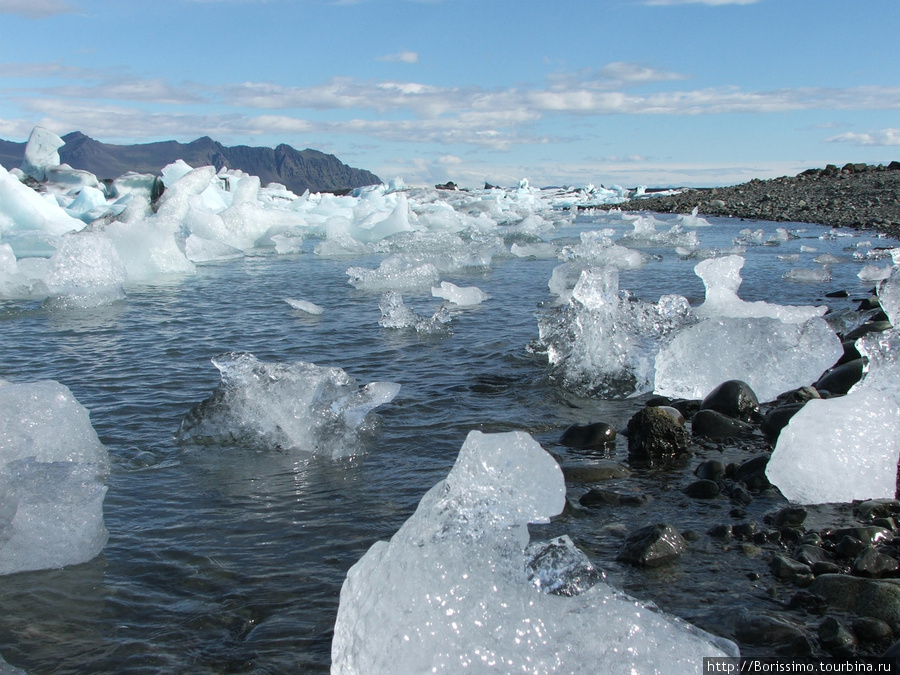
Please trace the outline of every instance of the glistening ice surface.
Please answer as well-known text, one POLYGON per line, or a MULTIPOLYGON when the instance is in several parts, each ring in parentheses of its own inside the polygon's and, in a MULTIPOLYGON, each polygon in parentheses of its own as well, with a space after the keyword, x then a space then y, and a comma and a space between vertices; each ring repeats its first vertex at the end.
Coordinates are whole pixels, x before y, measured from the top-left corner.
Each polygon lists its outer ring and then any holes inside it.
MULTIPOLYGON (((554 378, 539 342, 539 315, 565 306, 582 272, 612 257, 617 260, 619 299, 658 305, 662 295, 683 296, 693 308, 704 302, 705 288, 693 269, 703 260, 741 249, 742 301, 851 310, 875 285, 856 276, 866 264, 889 265, 892 240, 812 226, 657 216, 638 224, 632 215, 599 210, 617 191, 541 191, 525 184, 504 190, 449 192, 417 188, 399 194, 388 185, 344 195, 291 195, 282 187, 257 185, 252 177, 173 166, 163 177, 172 192, 155 214, 148 204, 153 176, 124 175, 101 205, 75 204, 90 177, 66 174, 67 183, 45 183, 41 195, 3 172, 0 188, 23 197, 0 201, 0 377, 17 386, 52 380, 66 387, 87 411, 110 462, 102 514, 110 538, 100 553, 84 564, 6 575, 0 588, 0 653, 7 662, 34 672, 240 672, 295 673, 328 672, 340 589, 348 571, 375 542, 391 539, 432 486, 446 478, 469 431, 524 431, 553 452, 563 429, 573 422, 604 421, 620 429, 646 399, 583 398, 554 378), (341 370, 358 383, 393 382, 402 386, 394 399, 374 410, 382 422, 353 458, 335 458, 239 442, 177 445, 176 434, 185 415, 220 386, 221 375, 210 360, 228 352, 250 354, 267 365, 306 363, 341 370), (828 252, 840 260, 828 264, 831 282, 784 281, 788 269, 821 269, 813 259, 828 252), (461 289, 478 288, 490 297, 468 307, 431 294, 446 281, 461 289), (384 296, 389 316, 397 309, 396 328, 382 325, 384 296), (844 287, 850 299, 825 299, 825 293, 844 287), (576 213, 565 208, 593 203, 597 208, 576 213)), ((548 525, 528 526, 535 541, 568 535, 589 560, 632 596, 713 632, 740 606, 769 607, 752 589, 719 592, 718 557, 695 545, 671 572, 643 573, 615 563, 622 533, 646 525, 647 509, 684 529, 700 527, 683 507, 665 511, 666 495, 679 492, 649 481, 642 488, 661 491, 646 509, 618 510, 602 523, 565 512, 548 525)), ((834 318, 847 331, 859 317, 851 311, 834 318)), ((627 448, 621 438, 613 458, 626 462, 627 448)), ((274 413, 288 402, 277 398, 265 409, 274 413)))

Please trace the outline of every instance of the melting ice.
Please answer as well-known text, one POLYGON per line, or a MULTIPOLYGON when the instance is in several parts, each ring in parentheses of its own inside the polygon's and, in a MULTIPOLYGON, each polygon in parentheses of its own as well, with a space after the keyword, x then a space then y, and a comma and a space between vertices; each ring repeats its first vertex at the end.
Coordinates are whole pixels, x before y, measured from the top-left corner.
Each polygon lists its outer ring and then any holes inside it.
POLYGON ((105 546, 108 536, 104 523, 102 507, 106 489, 105 481, 109 468, 108 454, 91 425, 88 411, 78 403, 67 387, 55 381, 14 384, 0 380, 0 574, 31 570, 58 568, 87 561, 95 557, 105 546))
POLYGON ((388 382, 373 382, 359 389, 355 380, 340 368, 327 368, 304 362, 267 364, 246 353, 227 353, 211 360, 221 373, 221 382, 210 397, 193 408, 182 421, 176 438, 182 444, 242 444, 253 448, 291 450, 337 458, 360 453, 364 434, 374 429, 376 419, 369 411, 394 399, 400 388, 399 384, 388 382))
POLYGON ((489 435, 474 431, 469 434, 449 475, 423 497, 416 511, 389 542, 378 542, 349 570, 341 592, 332 648, 332 674, 499 672, 549 673, 554 672, 654 673, 699 672, 704 656, 737 656, 736 646, 642 605, 595 577, 582 586, 570 586, 571 596, 542 593, 533 581, 536 564, 542 584, 555 585, 554 577, 570 576, 573 566, 586 570, 565 546, 558 565, 535 563, 535 549, 529 550, 530 575, 525 564, 529 522, 544 522, 561 511, 565 501, 565 485, 559 465, 528 434, 517 432, 489 435))

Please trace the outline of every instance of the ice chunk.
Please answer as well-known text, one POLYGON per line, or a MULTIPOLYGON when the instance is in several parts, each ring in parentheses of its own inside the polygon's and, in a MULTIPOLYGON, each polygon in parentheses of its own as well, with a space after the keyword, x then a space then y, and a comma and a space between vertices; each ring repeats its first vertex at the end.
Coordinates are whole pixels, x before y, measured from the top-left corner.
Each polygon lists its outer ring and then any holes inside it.
POLYGON ((888 278, 879 283, 877 290, 880 305, 888 317, 894 329, 900 329, 900 266, 895 265, 892 270, 888 278))
POLYGON ((560 258, 569 261, 583 261, 587 264, 598 267, 613 266, 619 269, 637 269, 645 263, 646 256, 638 251, 613 243, 607 232, 603 231, 587 231, 580 234, 581 243, 577 245, 564 247, 560 254, 560 258))
POLYGON ((357 267, 350 267, 347 271, 351 284, 359 290, 382 292, 393 290, 400 291, 413 290, 432 287, 439 282, 440 272, 432 262, 421 262, 398 255, 393 255, 384 259, 376 270, 357 267))
POLYGON ((526 258, 531 257, 541 259, 552 259, 558 257, 559 251, 555 244, 542 242, 542 243, 523 244, 513 243, 510 248, 510 252, 515 256, 521 258, 526 258))
POLYGON ((49 167, 61 165, 58 149, 66 144, 59 136, 45 128, 36 125, 32 131, 27 142, 21 168, 23 172, 38 181, 44 181, 46 177, 46 171, 49 167))
POLYGON ((378 418, 369 411, 392 400, 399 391, 400 384, 385 382, 371 383, 360 390, 355 380, 339 368, 328 368, 305 362, 283 363, 265 363, 246 353, 227 353, 214 358, 213 363, 220 371, 222 380, 212 396, 194 407, 182 421, 176 439, 183 444, 227 444, 238 443, 261 449, 278 449, 337 458, 362 452, 363 437, 374 430, 378 418))
POLYGON ((695 310, 699 317, 768 317, 791 323, 802 323, 812 318, 824 315, 827 310, 827 306, 783 306, 762 301, 754 302, 745 302, 738 297, 737 291, 742 281, 740 270, 744 264, 742 256, 733 255, 706 260, 695 266, 695 272, 703 281, 706 291, 705 302, 695 310))
POLYGON ((431 318, 420 317, 409 307, 404 302, 402 296, 398 291, 390 291, 383 295, 379 303, 379 308, 382 314, 379 324, 384 328, 399 329, 413 329, 420 333, 426 334, 449 333, 450 329, 449 323, 451 318, 445 308, 439 308, 431 318))
POLYGON ((747 382, 761 401, 773 400, 778 394, 812 383, 843 354, 839 339, 822 317, 802 323, 786 323, 773 318, 744 318, 722 317, 706 319, 679 332, 670 343, 662 348, 656 358, 655 394, 678 398, 701 399, 722 382, 736 378, 747 382))
POLYGON ((483 301, 490 298, 490 296, 477 287, 460 287, 446 281, 441 283, 440 287, 431 287, 432 296, 442 298, 453 304, 463 306, 473 306, 481 304, 483 301))
POLYGON ((657 304, 621 297, 618 287, 618 270, 613 267, 583 269, 567 304, 539 315, 539 346, 545 350, 551 369, 551 377, 560 381, 564 387, 580 395, 619 398, 647 392, 653 388, 655 359, 658 351, 677 331, 695 320, 686 299, 680 296, 662 296, 657 304))
POLYGON ((321 315, 324 310, 321 306, 305 300, 285 298, 285 302, 295 309, 312 315, 321 315))
POLYGON ((106 491, 105 480, 109 467, 108 455, 91 425, 88 411, 80 405, 65 386, 55 381, 16 384, 0 381, 0 574, 29 570, 56 568, 85 562, 96 556, 106 543, 108 535, 103 521, 102 504, 106 491))
POLYGON ((112 241, 105 236, 91 231, 63 236, 57 251, 50 260, 49 269, 44 279, 49 294, 48 303, 54 307, 67 308, 87 308, 108 304, 125 298, 122 284, 126 281, 126 269, 112 241))
POLYGON ((185 239, 185 257, 190 261, 194 263, 218 262, 243 258, 244 252, 219 241, 212 241, 192 233, 185 239))
POLYGON ((544 522, 564 507, 565 485, 559 465, 527 434, 519 432, 489 435, 474 431, 469 433, 450 474, 423 497, 416 511, 389 542, 378 542, 350 569, 342 588, 332 647, 332 673, 341 674, 497 672, 599 672, 610 673, 699 671, 704 656, 737 655, 736 646, 650 609, 601 582, 573 598, 540 593, 527 578, 524 561, 528 522, 544 522))
POLYGON ((84 186, 79 192, 77 196, 65 209, 67 213, 88 223, 103 215, 109 211, 105 194, 98 188, 89 186, 84 186))
POLYGON ((13 233, 38 232, 56 235, 84 229, 85 223, 67 213, 53 200, 48 200, 22 183, 0 165, 0 236, 6 237, 13 233))
POLYGON ((864 281, 880 281, 888 278, 891 274, 891 267, 887 266, 869 265, 865 265, 857 274, 858 278, 864 281))

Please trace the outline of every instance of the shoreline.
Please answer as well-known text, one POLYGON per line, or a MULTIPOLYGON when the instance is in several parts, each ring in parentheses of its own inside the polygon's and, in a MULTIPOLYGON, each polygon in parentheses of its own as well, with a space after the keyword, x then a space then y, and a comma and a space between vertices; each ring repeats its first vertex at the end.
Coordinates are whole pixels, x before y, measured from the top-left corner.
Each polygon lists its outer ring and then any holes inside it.
POLYGON ((823 169, 811 169, 792 177, 782 177, 766 180, 755 179, 739 185, 715 188, 688 188, 678 194, 637 198, 615 205, 622 210, 667 213, 689 213, 696 207, 701 215, 781 222, 799 222, 882 232, 900 238, 900 161, 887 165, 848 164, 840 168, 830 164, 823 169))

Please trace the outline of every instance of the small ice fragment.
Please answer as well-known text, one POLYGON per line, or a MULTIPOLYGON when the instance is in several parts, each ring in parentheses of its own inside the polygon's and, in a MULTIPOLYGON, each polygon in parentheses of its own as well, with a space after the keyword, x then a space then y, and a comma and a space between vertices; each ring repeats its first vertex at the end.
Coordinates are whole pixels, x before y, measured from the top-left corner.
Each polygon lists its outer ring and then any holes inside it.
POLYGON ((858 278, 864 281, 880 281, 890 277, 892 269, 891 267, 884 267, 876 265, 865 265, 857 274, 858 278))
POLYGON ((477 287, 460 287, 449 282, 443 281, 439 287, 432 287, 431 292, 433 297, 437 297, 442 298, 453 304, 464 306, 473 306, 481 304, 484 300, 489 299, 490 296, 477 287))
POLYGON ((321 315, 324 310, 321 306, 305 300, 286 298, 285 302, 295 309, 312 315, 321 315))

